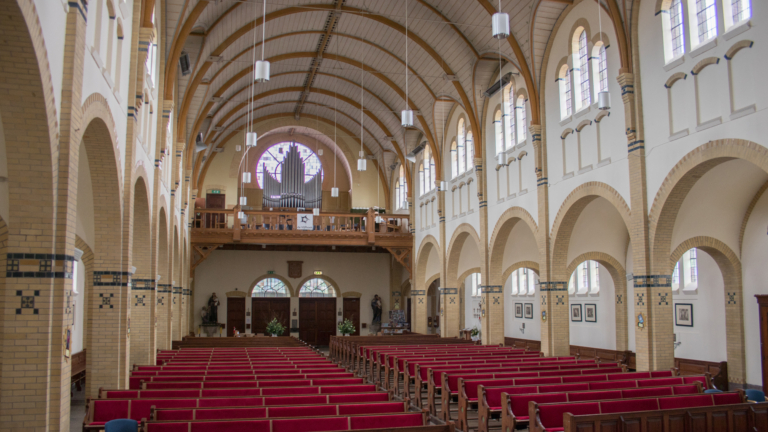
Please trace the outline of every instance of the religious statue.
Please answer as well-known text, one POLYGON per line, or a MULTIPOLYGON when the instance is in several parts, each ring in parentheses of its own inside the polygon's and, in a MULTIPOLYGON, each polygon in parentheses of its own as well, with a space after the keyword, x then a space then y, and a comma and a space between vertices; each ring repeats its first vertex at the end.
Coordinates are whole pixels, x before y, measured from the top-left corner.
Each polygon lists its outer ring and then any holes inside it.
POLYGON ((217 310, 220 303, 215 293, 212 293, 212 295, 208 302, 208 321, 214 323, 218 323, 218 315, 217 310))
POLYGON ((203 306, 200 313, 201 317, 202 323, 205 324, 209 323, 209 315, 208 308, 207 306, 203 306))
POLYGON ((373 317, 372 324, 379 322, 381 322, 382 304, 381 299, 378 295, 375 295, 371 303, 371 305, 373 312, 373 317))

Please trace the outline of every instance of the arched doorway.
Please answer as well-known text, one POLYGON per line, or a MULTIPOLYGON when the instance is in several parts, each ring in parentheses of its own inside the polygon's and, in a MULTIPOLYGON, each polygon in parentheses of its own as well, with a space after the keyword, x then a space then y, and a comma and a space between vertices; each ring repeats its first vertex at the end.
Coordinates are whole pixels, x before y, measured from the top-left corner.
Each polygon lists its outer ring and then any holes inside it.
POLYGON ((289 328, 290 314, 290 299, 292 289, 289 282, 282 278, 275 277, 275 275, 268 275, 258 278, 251 288, 251 306, 252 324, 251 331, 256 334, 266 334, 266 326, 273 319, 277 319, 284 327, 289 328))
POLYGON ((299 338, 312 346, 325 346, 329 344, 330 336, 336 333, 337 302, 336 298, 338 290, 330 281, 324 278, 313 277, 300 285, 298 289, 299 305, 299 338))

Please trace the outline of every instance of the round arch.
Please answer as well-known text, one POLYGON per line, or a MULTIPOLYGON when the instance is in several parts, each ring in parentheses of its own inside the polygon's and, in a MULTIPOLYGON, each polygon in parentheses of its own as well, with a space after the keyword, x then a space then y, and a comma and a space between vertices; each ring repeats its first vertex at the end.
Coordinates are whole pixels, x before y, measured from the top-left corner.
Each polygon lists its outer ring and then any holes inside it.
POLYGON ((519 269, 525 268, 533 270, 536 275, 540 276, 539 266, 538 262, 530 261, 520 261, 513 264, 503 271, 501 280, 501 284, 505 284, 508 279, 513 272, 519 269))
POLYGON ((313 275, 306 276, 301 282, 296 285, 296 292, 295 290, 296 297, 299 297, 301 288, 309 281, 315 279, 319 279, 324 281, 333 289, 334 293, 334 297, 343 297, 342 291, 337 283, 333 279, 326 275, 313 275))
POLYGON ((680 209, 685 198, 696 183, 706 172, 725 162, 736 159, 742 159, 751 163, 768 173, 768 149, 754 142, 740 139, 722 139, 711 141, 696 148, 684 156, 680 160, 670 171, 657 191, 649 212, 649 237, 651 245, 651 266, 652 274, 663 275, 669 275, 671 270, 669 261, 670 253, 672 249, 671 238, 676 220, 680 209))
MULTIPOLYGON (((474 241, 479 252, 483 246, 478 234, 472 226, 466 222, 457 227, 453 234, 447 250, 446 277, 445 283, 453 284, 457 287, 464 280, 457 278, 458 266, 462 250, 466 240, 470 238, 474 241)), ((482 261, 482 254, 480 254, 480 270, 485 265, 482 261)))
POLYGON ((743 385, 746 381, 746 365, 744 321, 742 308, 743 300, 742 267, 739 259, 733 250, 720 240, 707 236, 696 236, 688 239, 679 244, 669 256, 670 269, 672 269, 686 251, 695 248, 704 252, 714 259, 722 275, 725 295, 723 301, 725 311, 726 339, 728 370, 728 381, 743 385))
POLYGON ((255 279, 250 285, 248 291, 248 297, 253 297, 253 291, 256 285, 263 280, 271 278, 277 279, 281 281, 285 285, 288 292, 288 297, 297 297, 298 293, 294 289, 292 285, 289 280, 282 276, 275 274, 265 274, 255 279))
POLYGON ((598 198, 604 198, 616 209, 621 217, 628 232, 631 225, 630 209, 622 197, 616 190, 604 183, 598 182, 588 182, 577 187, 564 201, 557 213, 550 236, 552 243, 551 259, 552 265, 552 281, 561 282, 566 282, 571 274, 567 272, 567 252, 575 224, 581 214, 588 204, 598 198))
POLYGON ((611 276, 614 286, 614 299, 612 299, 615 305, 616 350, 620 351, 624 351, 628 349, 628 328, 627 305, 627 287, 626 272, 623 265, 619 261, 609 254, 601 252, 586 252, 573 259, 568 265, 566 269, 566 273, 569 277, 576 269, 579 264, 589 260, 597 262, 607 270, 611 276))
MULTIPOLYGON (((538 227, 532 216, 524 209, 520 207, 513 207, 506 210, 498 220, 491 236, 489 252, 489 268, 492 269, 488 283, 491 285, 503 285, 510 273, 515 270, 502 269, 504 252, 509 235, 518 222, 523 222, 527 225, 537 242, 537 257, 539 257, 542 249, 539 244, 538 227), (503 276, 499 279, 499 270, 503 270, 503 276)), ((538 264, 536 264, 536 270, 538 274, 538 264)))
POLYGON ((416 265, 414 283, 416 285, 415 289, 419 290, 421 286, 426 286, 426 268, 430 253, 434 249, 438 256, 439 263, 442 267, 442 259, 439 253, 439 242, 431 235, 427 235, 422 241, 416 256, 416 265))

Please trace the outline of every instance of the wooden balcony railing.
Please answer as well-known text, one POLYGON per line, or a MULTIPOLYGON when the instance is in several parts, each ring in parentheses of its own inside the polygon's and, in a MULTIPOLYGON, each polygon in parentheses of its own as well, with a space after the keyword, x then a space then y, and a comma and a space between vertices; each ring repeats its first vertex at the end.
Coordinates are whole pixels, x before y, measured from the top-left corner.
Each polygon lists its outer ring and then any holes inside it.
POLYGON ((377 239, 385 242, 397 239, 399 244, 405 239, 411 240, 409 215, 391 214, 377 214, 373 208, 362 214, 325 212, 312 217, 312 229, 298 229, 298 219, 303 215, 313 216, 311 211, 282 210, 277 211, 259 210, 246 210, 242 219, 238 218, 239 208, 226 210, 220 209, 196 209, 192 226, 193 242, 206 243, 218 242, 213 238, 223 239, 231 236, 233 242, 247 242, 258 243, 257 239, 266 240, 270 238, 281 239, 280 243, 299 243, 301 238, 343 238, 358 244, 377 244, 377 239), (286 241, 287 236, 294 237, 297 241, 286 241))

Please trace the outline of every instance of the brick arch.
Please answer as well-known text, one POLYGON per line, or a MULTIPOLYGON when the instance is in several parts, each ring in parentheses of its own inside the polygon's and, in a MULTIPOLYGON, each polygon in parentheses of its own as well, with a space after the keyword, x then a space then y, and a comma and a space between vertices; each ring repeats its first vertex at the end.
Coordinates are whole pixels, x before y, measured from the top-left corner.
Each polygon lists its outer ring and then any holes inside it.
POLYGON ((566 274, 570 277, 580 263, 590 260, 597 262, 607 270, 611 276, 614 284, 614 300, 615 309, 616 349, 619 351, 624 351, 628 349, 628 329, 627 306, 627 287, 626 272, 623 266, 619 261, 609 254, 602 252, 586 252, 573 259, 568 265, 566 269, 566 274))
POLYGON ((83 121, 81 140, 81 151, 84 147, 88 160, 88 167, 78 167, 78 169, 88 169, 92 178, 93 190, 95 240, 93 245, 99 264, 99 271, 118 271, 121 261, 121 252, 122 190, 121 186, 122 182, 119 165, 119 158, 114 139, 114 128, 108 124, 111 120, 97 104, 93 104, 86 112, 83 121))
MULTIPOLYGON (((484 246, 474 227, 467 223, 463 223, 456 228, 449 243, 446 256, 446 279, 443 283, 445 287, 457 288, 461 281, 457 276, 458 265, 463 247, 467 239, 473 239, 479 252, 484 246)), ((480 254, 480 268, 482 269, 484 265, 482 258, 482 254, 480 254)))
POLYGON ((326 275, 309 275, 300 282, 297 286, 295 294, 298 298, 300 291, 304 284, 313 279, 320 279, 326 282, 330 285, 334 292, 336 297, 342 297, 342 293, 340 288, 336 281, 326 275))
POLYGON ((504 285, 512 273, 517 270, 523 268, 527 268, 532 270, 538 275, 540 275, 539 266, 539 262, 529 261, 520 261, 513 264, 503 271, 501 279, 501 285, 504 285))
POLYGON ((257 284, 263 280, 270 278, 274 278, 279 280, 284 283, 289 297, 297 297, 298 293, 295 290, 292 285, 288 279, 282 276, 275 274, 265 274, 255 279, 250 285, 248 292, 248 297, 252 297, 254 288, 257 284))
POLYGON ((625 227, 628 231, 631 224, 631 216, 629 207, 621 196, 616 190, 604 183, 598 182, 587 182, 574 189, 564 201, 557 213, 550 236, 552 243, 551 259, 552 265, 552 281, 566 282, 570 274, 566 273, 568 247, 574 226, 585 207, 597 198, 603 198, 613 205, 623 219, 625 227))
POLYGON ((649 237, 651 245, 651 264, 652 274, 663 275, 668 275, 671 270, 669 263, 670 252, 672 249, 671 240, 677 216, 685 198, 698 180, 711 169, 725 162, 736 159, 742 159, 750 162, 768 173, 768 149, 756 143, 747 140, 737 139, 723 139, 708 142, 698 147, 687 154, 672 168, 660 187, 650 208, 649 217, 649 237))
MULTIPOLYGON (((106 126, 110 136, 113 148, 115 163, 118 169, 118 173, 121 173, 120 166, 120 148, 119 138, 115 121, 108 103, 106 99, 99 93, 93 93, 85 99, 81 108, 82 114, 82 125, 89 125, 91 121, 98 118, 102 120, 106 126)), ((78 140, 82 140, 87 128, 81 128, 80 136, 77 136, 78 140)))
POLYGON ((416 289, 420 289, 425 280, 426 266, 429 258, 429 254, 434 247, 442 266, 442 258, 440 255, 439 242, 431 235, 427 235, 422 241, 416 256, 415 278, 414 278, 416 289))
POLYGON ((707 236, 696 236, 688 239, 679 244, 669 256, 669 274, 671 274, 675 264, 679 261, 684 253, 692 248, 696 248, 706 253, 714 259, 723 277, 724 289, 724 304, 726 319, 726 341, 728 368, 728 376, 729 382, 744 384, 746 379, 745 349, 744 340, 744 325, 742 309, 743 300, 742 270, 740 261, 735 252, 720 240, 707 236))
MULTIPOLYGON (((499 281, 499 274, 502 269, 504 251, 506 242, 511 231, 518 222, 524 222, 528 227, 536 239, 538 244, 539 240, 539 236, 537 235, 538 227, 535 221, 527 211, 521 207, 513 207, 506 210, 497 221, 496 225, 491 236, 489 251, 489 267, 491 280, 487 282, 491 285, 502 285, 506 281, 506 277, 502 277, 499 281)), ((540 255, 543 248, 539 245, 539 249, 536 255, 540 255)), ((538 271, 538 263, 536 267, 538 271)))
MULTIPOLYGON (((0 17, 0 23, 5 41, 0 48, 0 57, 14 60, 4 62, 4 66, 0 72, 0 92, 6 95, 12 94, 16 97, 0 97, 0 117, 3 121, 6 152, 3 156, 8 160, 8 190, 27 190, 25 194, 11 194, 9 198, 9 214, 5 222, 11 235, 18 234, 24 229, 31 229, 36 226, 50 226, 54 212, 54 174, 59 142, 59 126, 57 118, 55 94, 45 41, 34 0, 21 0, 7 2, 0 17)), ((27 247, 27 252, 51 253, 50 248, 38 248, 34 251, 27 247)), ((26 252, 15 248, 13 252, 26 252)))

